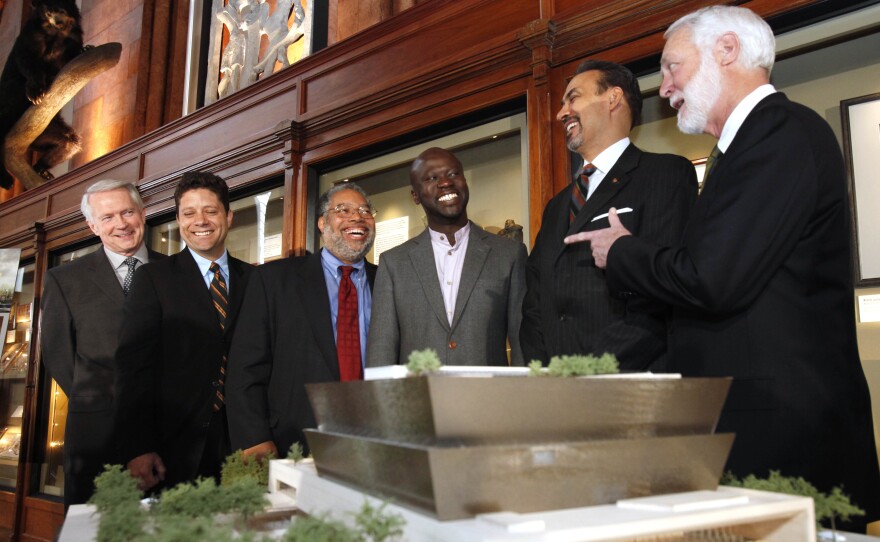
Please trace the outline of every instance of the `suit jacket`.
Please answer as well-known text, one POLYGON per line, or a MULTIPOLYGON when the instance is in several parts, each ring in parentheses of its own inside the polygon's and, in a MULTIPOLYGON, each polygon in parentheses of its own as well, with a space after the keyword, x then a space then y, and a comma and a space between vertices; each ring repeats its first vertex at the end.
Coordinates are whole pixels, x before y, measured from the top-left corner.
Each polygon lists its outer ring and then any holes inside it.
POLYGON ((623 369, 641 370, 651 366, 651 370, 661 370, 666 348, 667 306, 632 296, 613 297, 609 292, 604 272, 595 266, 589 243, 566 245, 562 242, 566 235, 609 227, 608 219, 591 220, 596 216, 607 212, 611 208, 632 207, 632 212, 620 215, 621 221, 633 234, 662 243, 678 242, 697 194, 696 175, 691 162, 679 156, 647 153, 630 144, 582 208, 573 223, 569 223, 571 186, 564 188, 546 205, 540 230, 527 263, 527 293, 524 300, 523 321, 520 337, 526 360, 540 359, 544 364, 557 355, 614 353, 623 369))
MULTIPOLYGON (((305 444, 302 429, 317 427, 305 390, 306 383, 338 381, 340 377, 330 306, 320 253, 305 256, 274 261, 258 267, 252 275, 242 306, 240 319, 230 351, 227 384, 228 418, 233 449, 245 449, 265 441, 273 441, 283 457, 294 442, 305 444)), ((372 289, 376 266, 366 262, 367 279, 372 289)))
POLYGON ((367 357, 367 365, 372 367, 407 362, 411 351, 431 348, 436 351, 444 365, 508 365, 507 340, 511 346, 510 365, 524 365, 518 339, 525 283, 524 272, 526 254, 525 245, 487 232, 471 222, 467 250, 464 260, 453 320, 450 326, 440 288, 431 239, 427 229, 420 235, 382 254, 373 301, 367 357))
POLYGON ((869 513, 860 522, 880 519, 880 486, 869 395, 856 344, 850 247, 850 217, 844 166, 837 140, 826 122, 814 112, 777 93, 766 97, 753 109, 708 178, 680 244, 669 249, 637 237, 623 237, 612 246, 608 259, 609 282, 614 289, 638 292, 676 305, 670 349, 674 368, 687 376, 734 376, 734 382, 717 430, 736 432, 736 439, 727 467, 740 475, 765 475, 770 468, 787 475, 802 476, 824 491, 840 483, 855 502, 869 513))
MULTIPOLYGON (((62 266, 49 269, 45 276, 41 304, 40 338, 41 344, 41 361, 69 399, 65 439, 65 501, 66 505, 85 503, 92 494, 94 477, 102 471, 104 464, 114 462, 112 429, 113 423, 113 388, 115 373, 113 360, 123 315, 124 293, 103 247, 97 250, 62 266)), ((156 261, 166 257, 161 254, 148 250, 149 261, 156 261)))
POLYGON ((210 294, 199 269, 189 250, 185 249, 179 253, 159 262, 142 266, 136 273, 124 306, 124 320, 116 353, 118 410, 117 425, 122 463, 149 452, 157 452, 167 468, 165 486, 171 487, 180 482, 194 479, 203 453, 222 357, 226 353, 235 328, 243 294, 253 266, 229 256, 229 307, 225 331, 221 331, 210 294))

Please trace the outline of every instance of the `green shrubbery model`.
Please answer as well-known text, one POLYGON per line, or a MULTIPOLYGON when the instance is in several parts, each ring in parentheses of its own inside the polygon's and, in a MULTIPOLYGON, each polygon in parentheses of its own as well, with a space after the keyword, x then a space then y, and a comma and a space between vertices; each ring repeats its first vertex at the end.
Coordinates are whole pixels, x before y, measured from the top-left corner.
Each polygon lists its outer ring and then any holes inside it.
POLYGON ((578 355, 556 356, 552 357, 548 366, 545 370, 539 360, 532 361, 529 366, 531 376, 544 376, 565 377, 588 376, 604 374, 614 374, 619 373, 619 362, 613 354, 606 353, 599 357, 588 355, 578 355))
POLYGON ((763 479, 750 475, 741 480, 729 473, 725 474, 721 481, 723 485, 809 497, 813 499, 815 510, 815 517, 817 525, 826 519, 830 520, 830 528, 834 529, 835 519, 847 520, 852 516, 863 516, 865 512, 851 502, 848 496, 838 487, 833 488, 830 494, 823 493, 802 477, 792 477, 782 476, 779 471, 770 471, 768 478, 763 479))
MULTIPOLYGON (((142 493, 137 486, 137 481, 118 465, 109 466, 95 479, 96 491, 90 503, 95 505, 100 515, 97 542, 162 542, 166 541, 267 542, 274 539, 248 530, 246 519, 267 508, 268 458, 261 461, 247 461, 239 451, 229 456, 223 468, 221 484, 217 485, 213 479, 201 479, 163 491, 149 509, 141 504, 142 493)), ((367 501, 355 518, 355 527, 349 527, 343 522, 328 516, 302 517, 293 520, 283 539, 287 542, 384 542, 400 536, 404 522, 400 516, 384 514, 384 506, 374 508, 367 501)), ((291 447, 289 459, 298 460, 303 458, 303 448, 298 444, 291 447)))

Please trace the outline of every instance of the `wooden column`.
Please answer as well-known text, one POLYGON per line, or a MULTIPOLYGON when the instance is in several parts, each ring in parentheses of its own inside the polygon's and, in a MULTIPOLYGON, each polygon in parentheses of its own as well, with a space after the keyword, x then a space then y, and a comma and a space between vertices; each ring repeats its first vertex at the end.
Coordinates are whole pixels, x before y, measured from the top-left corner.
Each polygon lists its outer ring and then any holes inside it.
POLYGON ((553 45, 556 33, 555 23, 546 19, 538 19, 529 23, 517 36, 521 43, 532 52, 531 71, 527 94, 527 116, 529 144, 529 198, 530 234, 529 247, 533 244, 540 227, 540 221, 544 206, 554 196, 552 132, 555 126, 555 106, 552 102, 549 80, 553 45))

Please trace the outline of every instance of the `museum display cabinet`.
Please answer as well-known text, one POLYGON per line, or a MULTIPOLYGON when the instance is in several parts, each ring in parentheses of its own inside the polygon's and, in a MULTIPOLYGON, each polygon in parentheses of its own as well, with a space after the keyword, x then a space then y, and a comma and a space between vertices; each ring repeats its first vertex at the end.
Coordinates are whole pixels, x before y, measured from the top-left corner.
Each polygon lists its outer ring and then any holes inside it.
MULTIPOLYGON (((624 63, 639 75, 645 98, 645 122, 632 136, 646 150, 678 153, 698 162, 713 146, 705 138, 674 136, 674 112, 657 95, 657 71, 665 28, 681 15, 714 2, 649 0, 333 0, 317 3, 311 23, 311 54, 219 99, 205 99, 208 53, 225 43, 198 34, 214 13, 188 1, 119 3, 114 0, 95 0, 82 5, 87 43, 123 42, 122 63, 83 89, 65 113, 84 138, 83 150, 51 182, 27 191, 16 188, 0 196, 0 248, 20 248, 25 283, 16 306, 15 336, 3 344, 4 371, 0 384, 0 448, 18 438, 17 460, 0 452, 0 540, 51 541, 63 519, 61 458, 66 400, 40 365, 38 320, 43 273, 96 243, 78 209, 84 188, 97 180, 112 178, 136 182, 147 206, 149 246, 170 254, 181 248, 173 217, 173 189, 185 170, 207 170, 222 176, 230 185, 235 216, 228 243, 232 254, 254 264, 319 248, 314 208, 319 193, 335 182, 359 182, 373 197, 380 235, 377 251, 419 233, 425 223, 408 195, 407 167, 419 150, 434 144, 452 149, 462 157, 471 192, 470 217, 491 231, 519 234, 529 247, 539 229, 544 203, 569 183, 573 163, 555 115, 568 78, 584 58, 599 57, 624 63)), ((792 63, 776 84, 818 111, 839 131, 839 100, 880 92, 877 74, 880 1, 748 0, 740 3, 765 17, 781 37, 779 58, 792 63), (814 60, 841 46, 840 58, 814 60)), ((0 52, 7 52, 27 15, 26 2, 6 2, 0 24, 0 52)))

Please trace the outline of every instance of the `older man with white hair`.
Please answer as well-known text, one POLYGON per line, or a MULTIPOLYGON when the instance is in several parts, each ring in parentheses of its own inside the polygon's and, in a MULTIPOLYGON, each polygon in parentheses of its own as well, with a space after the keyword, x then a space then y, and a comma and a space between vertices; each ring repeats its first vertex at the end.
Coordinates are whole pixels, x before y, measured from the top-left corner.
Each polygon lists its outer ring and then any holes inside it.
POLYGON ((65 265, 50 269, 46 275, 42 298, 40 335, 43 364, 69 398, 64 451, 65 484, 64 489, 65 506, 85 503, 94 491, 93 480, 106 463, 114 462, 113 408, 114 356, 123 315, 122 306, 136 267, 165 256, 147 249, 144 243, 145 215, 143 203, 136 187, 129 182, 102 180, 91 185, 83 195, 81 209, 88 226, 100 238, 103 248, 65 265))
POLYGON ((607 268, 609 287, 618 292, 634 292, 674 305, 674 316, 669 346, 672 367, 687 376, 731 376, 735 379, 717 430, 737 433, 727 468, 736 474, 765 476, 771 468, 785 475, 802 476, 824 492, 839 485, 867 514, 846 526, 857 530, 880 518, 880 485, 869 394, 856 343, 850 248, 850 221, 844 165, 838 143, 827 122, 812 110, 790 101, 768 83, 776 44, 770 27, 749 9, 715 5, 684 16, 669 28, 661 61, 663 80, 660 92, 678 112, 678 128, 687 133, 708 133, 719 139, 709 161, 703 189, 679 246, 665 247, 629 234, 612 211, 609 229, 570 236, 565 242, 589 241, 598 266, 607 268))

